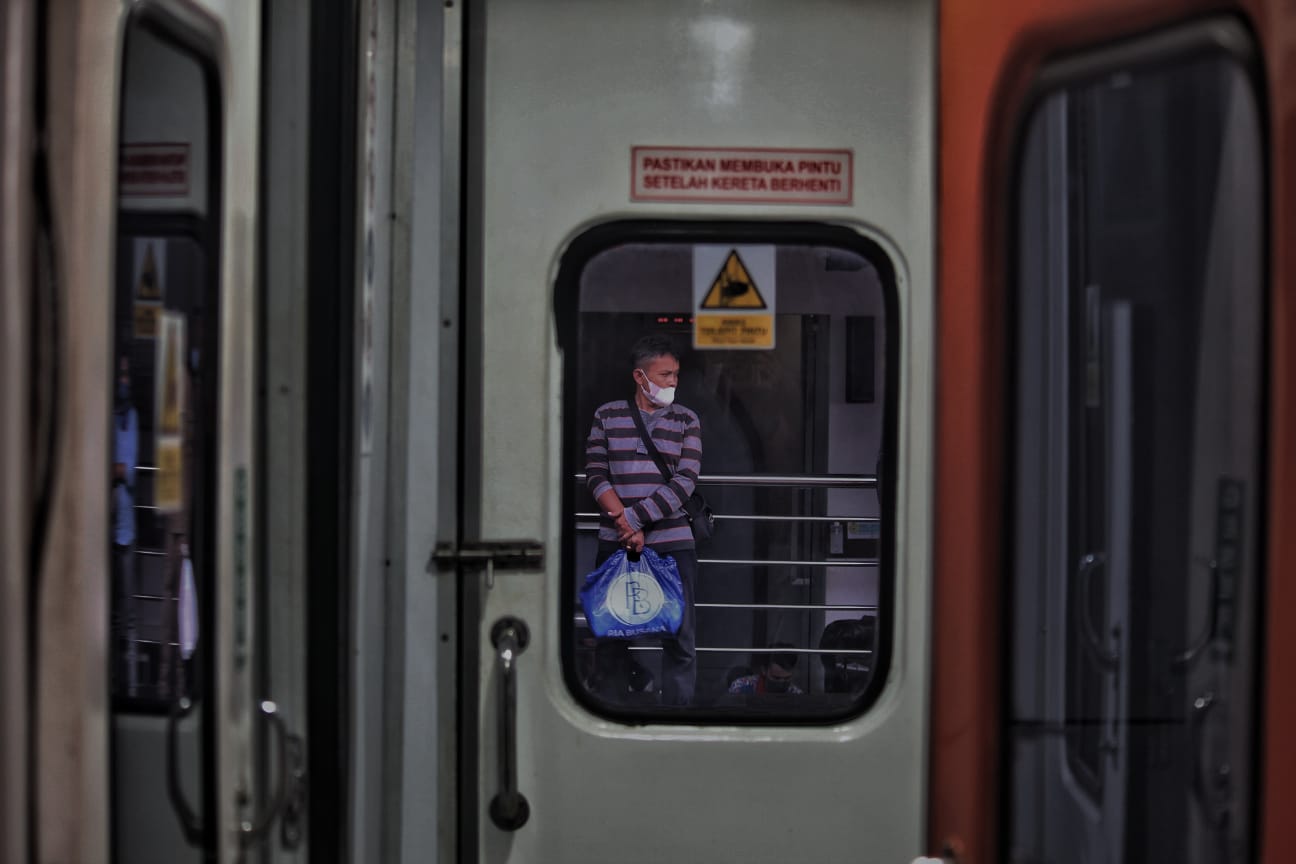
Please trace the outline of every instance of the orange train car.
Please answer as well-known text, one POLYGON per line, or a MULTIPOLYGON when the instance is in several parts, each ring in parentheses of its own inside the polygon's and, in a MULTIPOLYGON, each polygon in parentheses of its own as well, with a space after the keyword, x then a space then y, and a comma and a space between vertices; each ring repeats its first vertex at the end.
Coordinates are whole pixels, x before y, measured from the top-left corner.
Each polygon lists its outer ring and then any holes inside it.
MULTIPOLYGON (((1284 616, 1292 607, 1294 457, 1293 338, 1296 334, 1296 266, 1288 242, 1293 216, 1293 104, 1290 85, 1296 23, 1288 4, 1163 2, 977 4, 947 0, 941 4, 941 86, 940 345, 936 571, 933 620, 934 660, 929 844, 960 861, 1101 860, 1278 860, 1283 856, 1282 821, 1296 792, 1296 756, 1286 734, 1296 709, 1283 677, 1296 649, 1284 616), (1222 37, 1248 80, 1252 145, 1244 160, 1250 170, 1252 282, 1252 302, 1252 390, 1246 407, 1218 405, 1249 412, 1257 455, 1251 483, 1264 489, 1252 502, 1250 604, 1250 691, 1237 691, 1240 750, 1196 756, 1183 777, 1193 804, 1154 818, 1159 796, 1168 794, 1154 776, 1165 757, 1144 749, 1142 775, 1126 786, 1126 817, 1113 821, 1117 842, 1104 845, 1079 827, 1041 858, 1021 851, 1038 810, 1011 793, 1028 782, 1011 768, 1028 759, 1025 729, 1041 719, 1022 705, 1021 652, 1028 644, 1014 618, 1028 612, 1011 599, 1023 580, 1035 577, 1013 533, 1022 527, 1020 473, 1044 468, 1021 460, 1013 422, 1023 422, 1022 354, 1021 292, 1041 289, 1021 261, 1025 213, 1044 215, 1019 201, 1023 154, 1049 100, 1068 86, 1071 98, 1094 99, 1094 87, 1129 87, 1127 74, 1155 76, 1159 40, 1174 41, 1193 29, 1222 24, 1237 31, 1222 37), (1242 808, 1219 801, 1219 787, 1232 785, 1248 801, 1242 808), (1199 825, 1231 822, 1223 840, 1211 844, 1199 825), (1251 762, 1243 780, 1230 775, 1231 759, 1251 762), (1042 93, 1041 80, 1058 89, 1042 93)), ((1219 680, 1204 676, 1195 693, 1146 671, 1140 684, 1181 691, 1180 709, 1148 709, 1126 721, 1184 727, 1189 752, 1211 747, 1195 729, 1220 706, 1219 680)), ((1057 717, 1072 713, 1073 727, 1050 730, 1067 741, 1058 763, 1067 775, 1079 760, 1083 724, 1103 723, 1102 708, 1066 702, 1057 717)), ((1133 575, 1134 603, 1154 608, 1193 583, 1194 576, 1156 586, 1147 571, 1133 575)), ((1180 126, 1172 139, 1147 142, 1147 159, 1172 165, 1175 151, 1190 145, 1191 127, 1180 126)), ((1212 582, 1219 603, 1218 560, 1207 548, 1204 563, 1188 569, 1212 582)), ((1175 647, 1152 637, 1125 650, 1175 653, 1175 647)), ((1203 56, 1190 37, 1178 46, 1180 63, 1203 56)), ((1101 783, 1089 783, 1088 804, 1103 816, 1101 783)), ((1218 618, 1193 627, 1209 638, 1219 634, 1218 618)), ((1090 219, 1118 234, 1112 212, 1090 219)), ((1061 592, 1067 580, 1089 586, 1083 575, 1063 570, 1061 592)), ((1058 162, 1075 183, 1076 156, 1058 162)), ((1043 674, 1083 676, 1073 665, 1043 674)), ((1151 130, 1132 122, 1124 131, 1145 136, 1151 130)), ((1238 662, 1228 648, 1214 662, 1238 662)), ((1048 824, 1065 835, 1066 821, 1048 824)), ((1188 173, 1167 182, 1192 183, 1188 173)), ((1086 254, 1076 245, 1062 254, 1086 254)))

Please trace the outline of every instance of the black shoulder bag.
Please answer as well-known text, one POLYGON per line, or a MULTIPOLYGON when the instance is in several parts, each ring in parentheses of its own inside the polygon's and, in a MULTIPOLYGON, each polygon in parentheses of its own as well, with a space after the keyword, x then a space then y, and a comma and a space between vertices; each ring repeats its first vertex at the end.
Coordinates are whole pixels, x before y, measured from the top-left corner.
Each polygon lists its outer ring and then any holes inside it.
MULTIPOLYGON (((713 511, 699 492, 694 491, 684 503, 682 509, 690 524, 695 542, 700 543, 710 539, 714 532, 714 516, 713 511)), ((648 453, 652 458, 665 481, 669 483, 672 475, 646 428, 637 404, 631 399, 630 404, 631 413, 648 453)))

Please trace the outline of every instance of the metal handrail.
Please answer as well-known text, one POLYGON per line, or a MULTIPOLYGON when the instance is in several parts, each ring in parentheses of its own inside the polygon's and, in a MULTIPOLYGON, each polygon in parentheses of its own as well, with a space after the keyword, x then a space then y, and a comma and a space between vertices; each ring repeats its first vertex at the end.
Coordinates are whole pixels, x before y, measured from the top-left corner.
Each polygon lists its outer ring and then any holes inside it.
POLYGON ((789 604, 767 603, 695 603, 695 608, 736 609, 778 609, 824 611, 877 611, 879 607, 875 605, 837 604, 789 604))
MULTIPOLYGON (((696 652, 717 653, 766 654, 777 653, 786 653, 820 655, 826 654, 837 655, 869 655, 874 653, 873 649, 850 649, 838 648, 828 649, 776 648, 724 647, 703 647, 699 646, 694 649, 696 652)), ((632 651, 652 651, 661 650, 661 646, 631 644, 628 649, 632 651)))
MULTIPOLYGON (((878 517, 850 516, 761 515, 714 514, 714 520, 782 522, 814 522, 827 523, 840 522, 880 524, 882 520, 878 517)), ((589 520, 600 518, 600 514, 596 512, 576 512, 576 518, 589 520)), ((583 523, 577 527, 584 528, 588 523, 583 523)))
POLYGON ((878 517, 850 516, 794 516, 772 515, 739 515, 735 514, 725 515, 717 514, 713 517, 717 520, 791 522, 820 522, 825 523, 842 522, 880 524, 882 520, 878 517))
POLYGON ((698 559, 699 564, 726 566, 808 566, 831 567, 875 567, 879 565, 879 559, 804 560, 731 559, 698 559))
MULTIPOLYGON (((698 486, 744 486, 826 488, 876 488, 877 477, 869 475, 701 475, 698 486)), ((698 559, 698 565, 723 566, 849 567, 854 568, 877 567, 880 561, 875 558, 863 559, 809 560, 698 559)), ((859 604, 699 603, 694 606, 699 609, 790 610, 798 611, 876 612, 879 606, 859 604)), ((767 522, 865 523, 880 524, 880 517, 818 516, 725 515, 716 514, 716 520, 767 522)), ((772 650, 784 653, 823 655, 872 655, 873 649, 815 649, 807 648, 707 647, 699 646, 694 650, 701 653, 742 654, 767 653, 772 650)), ((577 529, 583 531, 597 531, 599 527, 597 520, 601 515, 596 512, 577 512, 577 529)), ((659 645, 631 645, 629 650, 642 651, 661 650, 659 645)), ((578 612, 573 616, 577 626, 587 622, 583 614, 578 612)), ((588 477, 584 474, 576 474, 573 479, 583 483, 588 477)))
MULTIPOLYGON (((749 475, 727 474, 704 474, 699 476, 698 485, 707 486, 744 486, 767 487, 822 488, 877 488, 877 475, 801 475, 753 474, 749 475)), ((587 481, 588 475, 582 472, 573 475, 573 481, 582 483, 587 481)))
MULTIPOLYGON (((694 604, 696 608, 722 609, 773 610, 850 612, 875 612, 880 608, 876 605, 866 604, 792 604, 770 603, 719 603, 699 602, 694 604)), ((573 616, 573 621, 577 626, 588 625, 588 619, 582 611, 576 611, 573 616)))

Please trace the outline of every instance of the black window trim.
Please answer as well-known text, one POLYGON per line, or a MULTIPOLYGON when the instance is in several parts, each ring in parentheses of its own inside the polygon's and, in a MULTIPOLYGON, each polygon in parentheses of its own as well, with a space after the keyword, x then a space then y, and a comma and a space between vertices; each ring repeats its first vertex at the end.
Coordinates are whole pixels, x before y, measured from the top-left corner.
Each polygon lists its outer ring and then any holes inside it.
POLYGON ((562 484, 561 588, 558 594, 560 630, 559 646, 563 678, 574 699, 593 715, 630 725, 653 723, 694 725, 765 726, 828 726, 859 717, 875 704, 888 680, 895 636, 896 554, 896 448, 900 400, 899 387, 901 340, 898 286, 894 261, 880 244, 847 225, 805 221, 764 221, 660 219, 623 219, 594 225, 573 238, 561 253, 554 291, 554 311, 558 347, 562 356, 562 475, 564 481, 579 472, 570 442, 585 437, 589 418, 576 416, 578 365, 565 360, 575 353, 578 336, 580 277, 587 264, 600 253, 627 244, 767 244, 835 247, 862 255, 875 267, 881 285, 885 312, 885 378, 881 473, 880 496, 881 531, 877 621, 877 646, 869 684, 854 702, 839 711, 810 715, 797 712, 792 702, 787 712, 762 711, 761 715, 743 716, 733 710, 720 711, 703 708, 636 708, 624 710, 608 705, 586 691, 575 671, 575 628, 569 611, 575 607, 576 573, 584 572, 576 558, 575 514, 577 493, 570 481, 562 484))

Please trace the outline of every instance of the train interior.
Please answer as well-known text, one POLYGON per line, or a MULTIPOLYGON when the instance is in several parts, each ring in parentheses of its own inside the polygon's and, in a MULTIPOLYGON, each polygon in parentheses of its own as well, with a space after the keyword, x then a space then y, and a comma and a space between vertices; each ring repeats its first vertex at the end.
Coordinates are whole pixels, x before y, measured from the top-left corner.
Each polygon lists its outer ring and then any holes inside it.
MULTIPOLYGON (((694 345, 695 286, 710 287, 727 256, 748 250, 700 243, 628 243, 613 246, 590 259, 581 272, 576 355, 565 359, 577 369, 576 418, 592 418, 599 404, 633 394, 625 348, 645 333, 666 333, 681 347, 679 403, 698 412, 703 430, 703 477, 700 487, 717 514, 717 534, 700 549, 702 573, 697 588, 699 673, 696 707, 732 706, 739 715, 754 708, 752 699, 731 698, 727 690, 737 676, 753 674, 763 648, 778 646, 798 659, 791 679, 803 695, 825 698, 798 700, 801 715, 848 707, 863 695, 872 672, 877 643, 881 574, 891 570, 882 559, 882 511, 876 478, 881 465, 887 386, 886 299, 877 269, 859 251, 784 243, 773 248, 772 275, 762 304, 776 307, 772 350, 720 350, 694 345), (826 646, 843 649, 841 654, 815 653, 826 646)), ((577 496, 576 574, 586 573, 596 552, 597 507, 586 492, 577 496)), ((592 662, 588 631, 577 631, 575 664, 587 670, 592 662)), ((568 440, 571 462, 582 466, 587 427, 568 440)), ((651 678, 657 674, 651 645, 633 648, 651 678)), ((765 707, 778 713, 788 711, 788 699, 773 699, 765 707)))

